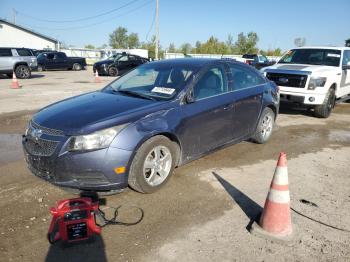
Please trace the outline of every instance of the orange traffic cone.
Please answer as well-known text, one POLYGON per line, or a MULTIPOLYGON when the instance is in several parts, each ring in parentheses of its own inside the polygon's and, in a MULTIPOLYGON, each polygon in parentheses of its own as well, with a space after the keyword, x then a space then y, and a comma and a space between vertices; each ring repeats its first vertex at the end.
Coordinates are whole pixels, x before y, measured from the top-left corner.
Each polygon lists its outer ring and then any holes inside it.
POLYGON ((12 89, 19 89, 20 87, 18 81, 14 72, 13 71, 12 85, 12 89))
POLYGON ((261 215, 259 225, 253 225, 252 230, 259 233, 278 238, 284 238, 290 236, 292 233, 292 228, 290 206, 290 198, 288 184, 288 175, 286 155, 285 153, 280 153, 280 154, 276 169, 271 183, 270 190, 267 197, 262 214, 261 215))
POLYGON ((96 69, 95 76, 95 83, 100 83, 101 81, 100 77, 99 76, 98 72, 96 69))

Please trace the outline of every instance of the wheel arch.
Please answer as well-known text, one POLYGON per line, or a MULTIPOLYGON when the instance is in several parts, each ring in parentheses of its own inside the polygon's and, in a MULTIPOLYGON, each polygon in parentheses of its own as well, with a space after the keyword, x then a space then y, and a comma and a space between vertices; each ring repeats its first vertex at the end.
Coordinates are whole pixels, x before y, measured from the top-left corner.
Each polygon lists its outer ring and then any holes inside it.
POLYGON ((29 68, 29 66, 26 62, 20 61, 22 62, 18 62, 14 64, 13 69, 14 71, 18 66, 23 65, 28 66, 29 68))

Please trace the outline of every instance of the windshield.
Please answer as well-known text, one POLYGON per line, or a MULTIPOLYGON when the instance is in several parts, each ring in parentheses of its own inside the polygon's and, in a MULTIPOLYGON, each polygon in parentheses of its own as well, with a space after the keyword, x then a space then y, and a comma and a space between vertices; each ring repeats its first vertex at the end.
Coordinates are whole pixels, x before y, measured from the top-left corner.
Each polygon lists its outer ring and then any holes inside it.
POLYGON ((290 64, 302 64, 319 65, 334 66, 338 67, 340 63, 341 52, 340 50, 326 49, 293 49, 284 55, 279 61, 279 63, 290 64))
POLYGON ((193 66, 172 64, 156 63, 148 63, 140 66, 110 84, 110 86, 113 90, 127 95, 136 94, 141 97, 155 99, 170 99, 176 96, 183 88, 185 84, 189 79, 192 74, 198 70, 198 68, 193 66))

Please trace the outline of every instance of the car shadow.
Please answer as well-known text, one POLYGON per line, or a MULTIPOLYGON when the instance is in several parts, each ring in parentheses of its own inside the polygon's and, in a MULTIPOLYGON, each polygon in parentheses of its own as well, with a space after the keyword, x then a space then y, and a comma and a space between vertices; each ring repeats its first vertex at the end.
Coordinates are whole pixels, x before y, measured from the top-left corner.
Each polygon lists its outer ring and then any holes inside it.
POLYGON ((279 110, 279 114, 296 115, 301 115, 305 116, 314 117, 314 116, 313 112, 311 108, 307 108, 297 107, 296 105, 282 104, 281 103, 279 110))
POLYGON ((32 74, 30 78, 41 78, 46 76, 42 74, 32 74))
POLYGON ((260 205, 259 205, 253 200, 246 195, 220 176, 215 172, 211 172, 219 182, 230 196, 233 200, 233 201, 237 203, 241 209, 246 215, 250 220, 249 224, 246 227, 247 230, 250 231, 251 227, 254 222, 259 222, 259 219, 263 209, 260 205))
POLYGON ((107 257, 106 257, 104 241, 100 235, 96 235, 93 239, 83 242, 79 243, 69 244, 58 243, 51 245, 49 249, 46 257, 44 262, 48 262, 75 261, 92 261, 107 262, 107 257))
MULTIPOLYGON (((41 74, 34 74, 36 73, 32 74, 30 78, 28 79, 32 79, 45 77, 45 75, 41 74)), ((0 74, 0 79, 7 79, 12 80, 12 77, 7 77, 9 76, 0 74)), ((16 78, 21 81, 23 80, 27 80, 26 79, 22 79, 16 78)))

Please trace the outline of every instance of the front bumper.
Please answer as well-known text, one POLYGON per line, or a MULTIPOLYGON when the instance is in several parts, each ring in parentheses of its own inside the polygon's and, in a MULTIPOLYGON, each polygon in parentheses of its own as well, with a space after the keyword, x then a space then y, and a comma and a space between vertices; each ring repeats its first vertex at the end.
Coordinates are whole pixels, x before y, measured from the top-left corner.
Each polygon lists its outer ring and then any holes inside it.
POLYGON ((97 73, 95 72, 97 71, 99 75, 108 75, 108 72, 106 67, 102 66, 95 66, 94 64, 93 69, 93 73, 97 73))
POLYGON ((33 174, 57 186, 68 187, 83 190, 105 191, 122 189, 128 186, 127 168, 125 173, 117 175, 114 171, 115 168, 123 166, 128 167, 129 162, 132 156, 132 151, 109 147, 109 148, 86 152, 69 152, 65 150, 69 137, 47 137, 39 139, 51 141, 56 138, 57 145, 52 154, 47 156, 48 151, 41 151, 45 153, 40 155, 40 140, 36 145, 36 150, 33 151, 31 147, 36 143, 31 136, 23 136, 22 143, 26 161, 29 169, 33 174))
MULTIPOLYGON (((298 90, 299 92, 287 90, 284 90, 284 88, 280 86, 280 100, 282 103, 285 102, 297 103, 307 105, 321 105, 324 101, 326 94, 318 93, 305 92, 301 92, 298 90)), ((292 88, 287 88, 290 89, 292 88)))

